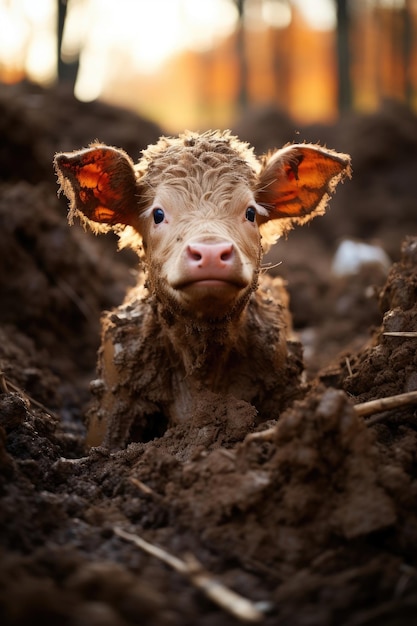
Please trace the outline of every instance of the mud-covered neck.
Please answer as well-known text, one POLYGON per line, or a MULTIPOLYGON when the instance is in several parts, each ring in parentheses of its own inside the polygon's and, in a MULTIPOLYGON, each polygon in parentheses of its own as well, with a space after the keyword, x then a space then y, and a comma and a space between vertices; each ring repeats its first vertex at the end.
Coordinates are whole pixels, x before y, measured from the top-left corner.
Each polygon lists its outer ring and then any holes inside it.
POLYGON ((246 307, 242 305, 242 310, 220 320, 201 320, 175 315, 169 310, 160 308, 160 319, 164 329, 169 351, 183 362, 186 374, 197 374, 200 370, 201 376, 210 377, 214 371, 223 368, 230 352, 235 346, 246 320, 246 307))

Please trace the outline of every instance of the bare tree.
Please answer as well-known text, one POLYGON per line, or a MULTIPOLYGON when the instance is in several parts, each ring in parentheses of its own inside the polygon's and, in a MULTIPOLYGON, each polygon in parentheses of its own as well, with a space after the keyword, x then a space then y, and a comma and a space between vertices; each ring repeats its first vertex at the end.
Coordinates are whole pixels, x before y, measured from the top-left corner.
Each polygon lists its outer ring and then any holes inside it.
POLYGON ((57 70, 58 82, 65 82, 74 85, 78 71, 79 62, 78 58, 73 62, 68 63, 63 60, 62 55, 62 43, 66 17, 67 15, 67 0, 57 0, 57 14, 58 18, 57 31, 57 70))
POLYGON ((247 107, 248 103, 247 71, 248 73, 247 64, 245 42, 244 13, 245 15, 245 0, 235 0, 238 11, 239 17, 236 42, 236 46, 239 68, 239 92, 238 99, 239 107, 243 110, 247 107))
POLYGON ((337 44, 338 78, 338 103, 339 111, 342 112, 349 110, 352 105, 352 90, 350 72, 350 60, 349 37, 350 28, 349 5, 349 0, 336 0, 337 10, 337 44))

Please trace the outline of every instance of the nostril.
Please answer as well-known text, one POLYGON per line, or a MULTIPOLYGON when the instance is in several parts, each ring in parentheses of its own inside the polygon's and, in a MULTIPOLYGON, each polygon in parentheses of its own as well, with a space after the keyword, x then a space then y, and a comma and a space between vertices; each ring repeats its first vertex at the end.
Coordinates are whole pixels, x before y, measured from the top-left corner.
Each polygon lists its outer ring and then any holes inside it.
POLYGON ((197 261, 201 261, 202 257, 202 255, 201 253, 196 247, 189 245, 187 248, 188 255, 192 260, 197 261))
POLYGON ((226 262, 231 260, 233 255, 233 246, 231 245, 229 246, 221 252, 220 259, 225 262, 226 262))

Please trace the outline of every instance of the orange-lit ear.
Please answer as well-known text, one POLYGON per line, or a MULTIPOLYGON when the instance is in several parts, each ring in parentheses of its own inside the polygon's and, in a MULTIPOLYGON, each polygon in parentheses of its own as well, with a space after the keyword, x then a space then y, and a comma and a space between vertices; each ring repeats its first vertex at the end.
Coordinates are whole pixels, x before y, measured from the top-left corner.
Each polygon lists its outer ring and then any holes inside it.
POLYGON ((92 144, 89 148, 69 153, 60 153, 55 156, 54 163, 61 189, 70 201, 70 211, 69 216, 70 222, 76 214, 82 219, 103 225, 113 226, 118 224, 135 226, 137 218, 136 179, 132 160, 124 151, 101 144, 92 144))
POLYGON ((260 175, 256 195, 257 203, 263 206, 269 214, 262 221, 275 220, 282 220, 281 232, 284 232, 296 224, 302 224, 316 216, 324 213, 328 199, 340 180, 351 174, 350 159, 348 155, 339 153, 311 144, 292 144, 276 152, 271 157, 266 157, 260 175))

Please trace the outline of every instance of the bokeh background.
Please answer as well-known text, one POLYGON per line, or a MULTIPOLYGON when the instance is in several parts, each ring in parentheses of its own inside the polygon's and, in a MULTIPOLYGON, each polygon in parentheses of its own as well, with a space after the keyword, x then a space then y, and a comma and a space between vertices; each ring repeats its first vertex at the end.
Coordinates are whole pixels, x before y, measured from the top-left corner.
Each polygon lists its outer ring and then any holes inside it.
POLYGON ((274 104, 299 123, 334 122, 342 111, 353 110, 363 112, 375 111, 386 98, 402 101, 414 109, 416 102, 417 71, 416 56, 417 1, 408 0, 117 0, 0 0, 0 82, 9 83, 28 80, 46 87, 61 82, 71 86, 80 101, 101 100, 126 107, 155 121, 168 131, 173 133, 185 128, 200 129, 230 126, 246 109, 274 104))

